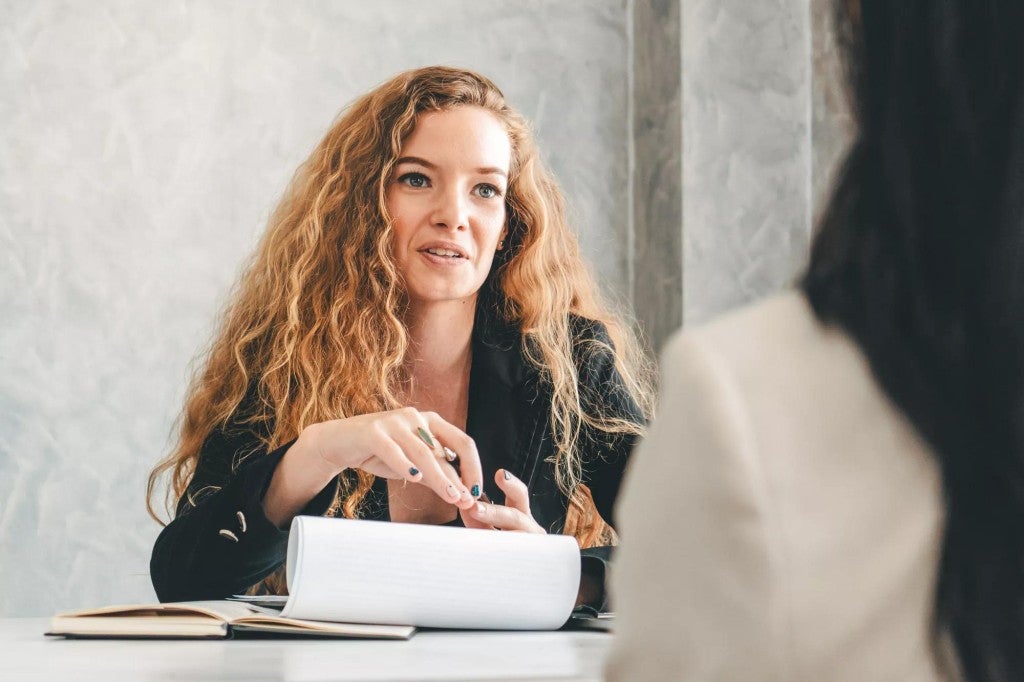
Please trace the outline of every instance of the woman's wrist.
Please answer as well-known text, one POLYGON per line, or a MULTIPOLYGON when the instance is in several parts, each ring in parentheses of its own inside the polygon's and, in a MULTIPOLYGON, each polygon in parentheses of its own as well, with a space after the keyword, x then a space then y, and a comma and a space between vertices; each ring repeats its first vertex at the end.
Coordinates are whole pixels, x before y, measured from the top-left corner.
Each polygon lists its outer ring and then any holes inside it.
POLYGON ((262 503, 265 515, 277 528, 285 528, 296 514, 304 507, 329 483, 342 471, 334 467, 319 453, 317 428, 322 425, 313 425, 303 430, 296 441, 286 452, 276 468, 262 503))
POLYGON ((349 467, 340 465, 325 457, 323 453, 322 443, 324 429, 330 427, 330 422, 310 424, 301 431, 295 443, 289 451, 295 448, 296 452, 293 459, 312 482, 320 481, 320 486, 317 491, 349 467))

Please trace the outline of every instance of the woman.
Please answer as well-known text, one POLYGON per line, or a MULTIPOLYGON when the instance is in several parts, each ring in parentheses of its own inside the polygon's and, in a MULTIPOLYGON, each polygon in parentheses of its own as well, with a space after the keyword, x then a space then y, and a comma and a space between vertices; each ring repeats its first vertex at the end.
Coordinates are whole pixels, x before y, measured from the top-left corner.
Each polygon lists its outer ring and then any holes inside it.
MULTIPOLYGON (((490 81, 472 72, 434 66, 400 74, 355 102, 336 122, 291 183, 227 311, 226 319, 187 397, 179 445, 150 475, 147 498, 167 471, 177 514, 157 538, 151 561, 152 580, 161 601, 221 598, 246 590, 281 592, 288 523, 297 513, 576 535, 582 547, 607 544, 610 510, 628 454, 649 409, 648 381, 636 339, 600 300, 565 218, 561 193, 539 159, 527 125, 490 81)), ((601 601, 600 564, 580 598, 601 601)))
POLYGON ((610 679, 879 680, 1024 680, 1024 40, 1024 5, 1016 0, 865 0, 839 4, 851 48, 859 130, 816 239, 801 289, 682 335, 664 351, 662 415, 637 455, 621 503, 622 541, 613 593, 620 611, 620 637, 609 667, 610 679))

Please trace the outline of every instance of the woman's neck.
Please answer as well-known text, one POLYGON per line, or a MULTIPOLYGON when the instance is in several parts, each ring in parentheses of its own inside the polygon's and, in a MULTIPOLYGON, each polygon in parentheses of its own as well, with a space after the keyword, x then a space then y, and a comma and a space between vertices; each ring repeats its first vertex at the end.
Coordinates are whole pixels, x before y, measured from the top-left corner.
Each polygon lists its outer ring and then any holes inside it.
POLYGON ((407 326, 410 336, 410 348, 406 363, 407 369, 413 381, 413 395, 408 397, 430 398, 449 391, 457 392, 459 388, 467 385, 471 363, 471 341, 475 312, 475 300, 438 303, 427 306, 414 306, 407 317, 407 326))

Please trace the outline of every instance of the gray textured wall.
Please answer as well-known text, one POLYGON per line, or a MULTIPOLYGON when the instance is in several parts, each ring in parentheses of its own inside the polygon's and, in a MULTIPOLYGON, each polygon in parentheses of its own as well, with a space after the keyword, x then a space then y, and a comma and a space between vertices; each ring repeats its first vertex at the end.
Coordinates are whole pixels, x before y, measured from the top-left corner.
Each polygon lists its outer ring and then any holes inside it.
POLYGON ((609 294, 634 303, 637 317, 656 348, 680 322, 696 323, 783 288, 804 264, 814 213, 849 131, 842 98, 838 97, 825 0, 462 0, 346 2, 146 1, 0 0, 0 264, 0 580, 0 615, 41 615, 78 606, 152 599, 147 558, 158 528, 144 513, 143 492, 146 473, 170 446, 191 358, 206 341, 224 296, 287 180, 345 102, 399 70, 436 62, 468 66, 491 75, 536 126, 540 144, 569 197, 583 246, 609 294))
POLYGON ((632 159, 633 175, 632 296, 636 317, 653 351, 657 351, 670 334, 682 325, 683 250, 682 243, 682 144, 681 51, 680 38, 682 31, 679 0, 636 0, 632 13, 634 43, 633 56, 632 159))
POLYGON ((94 604, 154 599, 148 577, 148 555, 158 528, 144 513, 143 492, 147 471, 166 451, 182 398, 188 363, 206 338, 228 287, 291 173, 347 101, 401 69, 436 63, 470 66, 490 75, 536 126, 542 149, 570 198, 583 246, 610 292, 628 292, 629 3, 619 0, 294 2, 198 1, 22 0, 0 4, 0 244, 0 583, 0 615, 30 615, 94 604))
MULTIPOLYGON (((827 202, 837 162, 842 158, 853 130, 832 22, 835 0, 681 0, 682 162, 681 166, 683 255, 679 266, 683 279, 683 318, 686 325, 701 323, 741 305, 761 299, 790 286, 805 266, 816 217, 827 202)), ((647 304, 637 297, 636 304, 641 309, 647 304)))
POLYGON ((809 0, 682 0, 682 23, 684 323, 700 323, 742 304, 764 297, 786 286, 805 261, 810 234, 811 114, 810 101, 812 82, 809 0))

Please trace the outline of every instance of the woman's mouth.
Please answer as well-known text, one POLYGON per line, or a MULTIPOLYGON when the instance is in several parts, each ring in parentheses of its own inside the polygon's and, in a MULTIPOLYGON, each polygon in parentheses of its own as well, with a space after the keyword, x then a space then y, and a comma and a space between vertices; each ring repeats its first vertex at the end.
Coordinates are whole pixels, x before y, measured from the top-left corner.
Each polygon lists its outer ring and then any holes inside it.
POLYGON ((451 248, 439 247, 428 247, 418 251, 423 255, 425 260, 433 265, 441 267, 455 267, 469 262, 465 254, 460 251, 451 248))
POLYGON ((465 258, 462 254, 453 250, 441 248, 427 248, 422 251, 439 257, 456 259, 465 258))

